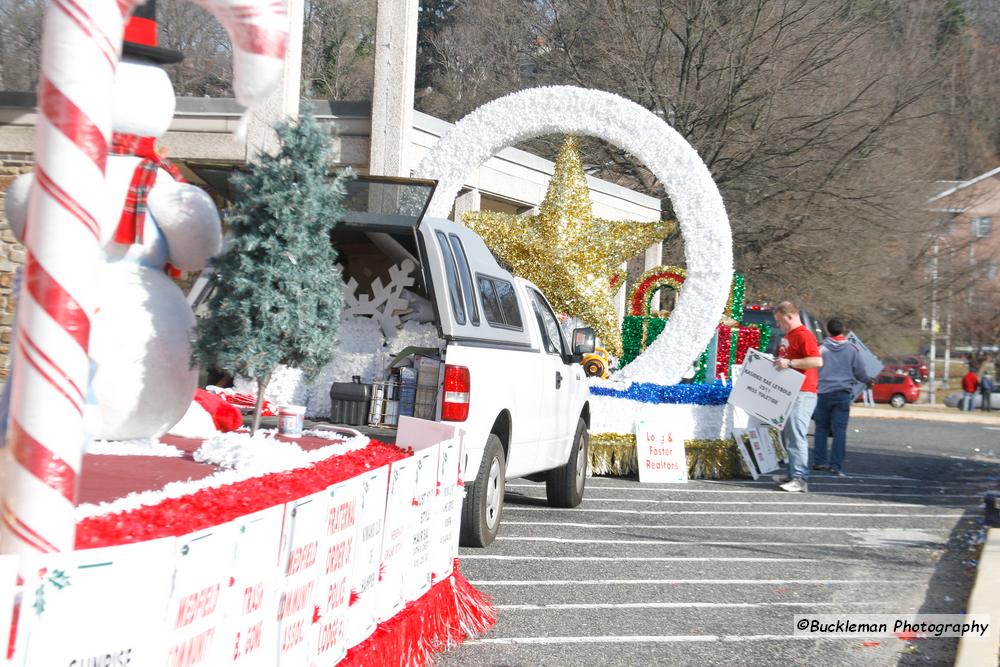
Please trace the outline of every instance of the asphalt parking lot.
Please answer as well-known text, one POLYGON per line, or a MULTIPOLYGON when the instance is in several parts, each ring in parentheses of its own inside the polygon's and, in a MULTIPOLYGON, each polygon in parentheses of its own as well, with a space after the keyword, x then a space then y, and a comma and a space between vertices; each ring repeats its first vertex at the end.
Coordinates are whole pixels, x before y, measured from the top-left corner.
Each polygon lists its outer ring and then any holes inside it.
POLYGON ((584 503, 574 510, 553 510, 544 503, 544 484, 510 480, 500 537, 489 549, 461 551, 461 569, 467 578, 495 599, 500 621, 490 634, 441 655, 440 665, 818 665, 951 664, 957 639, 919 640, 802 637, 794 634, 793 616, 805 614, 961 613, 974 573, 974 545, 982 529, 982 492, 1000 479, 1000 430, 984 425, 857 419, 852 420, 848 479, 814 476, 809 494, 786 494, 762 480, 696 481, 681 485, 643 485, 628 479, 590 478, 584 503))

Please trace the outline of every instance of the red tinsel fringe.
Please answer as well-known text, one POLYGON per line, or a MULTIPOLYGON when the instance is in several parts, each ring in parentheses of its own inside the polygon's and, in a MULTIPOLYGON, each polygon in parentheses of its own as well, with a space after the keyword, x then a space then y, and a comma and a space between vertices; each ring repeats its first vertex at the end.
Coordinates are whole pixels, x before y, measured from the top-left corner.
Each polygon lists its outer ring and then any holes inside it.
POLYGON ((456 558, 452 575, 436 584, 422 597, 408 604, 397 614, 377 627, 368 639, 348 651, 337 667, 414 667, 433 663, 433 655, 461 643, 465 639, 483 634, 496 624, 496 611, 489 596, 475 589, 459 571, 459 562, 456 558))
POLYGON ((372 440, 366 448, 323 460, 309 467, 285 472, 267 474, 222 487, 202 489, 184 497, 167 499, 158 504, 120 513, 102 515, 85 519, 76 526, 76 550, 137 542, 170 536, 178 536, 227 522, 236 518, 321 491, 329 486, 411 455, 397 447, 372 440))

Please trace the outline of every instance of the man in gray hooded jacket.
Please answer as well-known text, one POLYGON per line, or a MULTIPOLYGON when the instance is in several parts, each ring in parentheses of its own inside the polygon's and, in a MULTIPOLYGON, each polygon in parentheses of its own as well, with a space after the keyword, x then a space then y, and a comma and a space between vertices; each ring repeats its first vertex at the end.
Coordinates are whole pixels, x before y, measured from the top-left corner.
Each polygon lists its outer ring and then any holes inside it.
POLYGON ((846 329, 842 319, 833 318, 827 322, 828 337, 824 339, 820 346, 823 364, 819 371, 817 404, 813 416, 815 423, 813 470, 829 471, 843 477, 842 465, 846 455, 846 438, 850 407, 854 397, 852 389, 855 382, 868 382, 872 379, 866 373, 858 348, 844 337, 846 329), (827 440, 832 434, 832 449, 828 460, 827 440))

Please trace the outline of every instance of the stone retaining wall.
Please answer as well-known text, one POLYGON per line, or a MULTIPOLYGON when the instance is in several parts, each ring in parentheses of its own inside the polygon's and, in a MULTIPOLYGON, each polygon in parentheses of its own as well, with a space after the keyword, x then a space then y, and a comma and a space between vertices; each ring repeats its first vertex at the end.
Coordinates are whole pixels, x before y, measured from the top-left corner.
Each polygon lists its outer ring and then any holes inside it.
POLYGON ((0 156, 0 381, 6 381, 8 377, 13 316, 16 304, 16 295, 11 292, 15 270, 25 262, 25 249, 15 238, 7 223, 4 207, 6 191, 16 176, 31 171, 32 167, 30 156, 8 156, 0 156))

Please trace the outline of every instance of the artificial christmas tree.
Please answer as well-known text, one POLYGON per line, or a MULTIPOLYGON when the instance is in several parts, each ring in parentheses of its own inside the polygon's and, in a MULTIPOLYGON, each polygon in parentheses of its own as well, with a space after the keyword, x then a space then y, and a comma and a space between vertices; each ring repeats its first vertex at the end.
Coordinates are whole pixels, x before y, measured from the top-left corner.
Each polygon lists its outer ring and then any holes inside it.
POLYGON ((295 122, 284 122, 275 127, 281 144, 276 155, 261 155, 245 173, 231 177, 236 200, 224 215, 232 238, 216 263, 218 285, 209 303, 209 315, 199 323, 195 357, 206 366, 255 379, 258 386, 253 431, 259 426, 261 402, 273 370, 281 363, 313 373, 333 355, 343 298, 341 273, 336 264, 337 253, 329 241, 331 230, 343 214, 344 180, 351 177, 349 170, 330 180, 330 144, 328 134, 308 115, 295 122))

